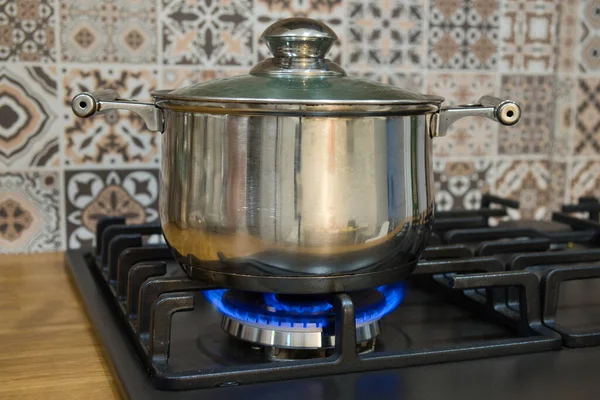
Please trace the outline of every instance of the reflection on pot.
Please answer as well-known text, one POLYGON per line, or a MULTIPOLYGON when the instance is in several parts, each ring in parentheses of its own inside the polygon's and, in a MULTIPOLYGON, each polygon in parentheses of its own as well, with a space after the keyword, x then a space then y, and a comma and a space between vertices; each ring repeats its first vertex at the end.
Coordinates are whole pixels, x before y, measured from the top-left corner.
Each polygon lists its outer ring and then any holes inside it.
POLYGON ((430 145, 426 116, 391 118, 302 118, 168 113, 167 129, 180 131, 178 135, 164 135, 161 218, 166 239, 186 264, 216 271, 255 264, 261 274, 280 273, 290 275, 323 274, 349 274, 399 265, 416 259, 428 237, 432 211, 431 184, 428 180, 430 145))

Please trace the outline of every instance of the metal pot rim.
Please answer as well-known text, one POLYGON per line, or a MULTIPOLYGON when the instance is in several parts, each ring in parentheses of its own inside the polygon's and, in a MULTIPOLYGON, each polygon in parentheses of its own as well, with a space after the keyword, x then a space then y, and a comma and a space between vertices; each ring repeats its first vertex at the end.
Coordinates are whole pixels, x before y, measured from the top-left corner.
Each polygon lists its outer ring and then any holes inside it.
POLYGON ((173 95, 171 90, 166 90, 156 90, 150 93, 156 101, 170 101, 196 103, 200 102, 207 103, 222 103, 230 107, 233 104, 244 104, 263 105, 259 108, 271 108, 276 109, 278 105, 311 106, 338 106, 355 107, 357 112, 360 113, 362 107, 378 107, 385 109, 394 106, 399 109, 404 106, 410 107, 418 105, 429 105, 438 108, 445 99, 439 96, 428 95, 426 100, 407 99, 365 100, 343 100, 321 99, 309 100, 311 99, 287 99, 267 98, 263 99, 249 98, 231 98, 215 96, 195 96, 173 95))
POLYGON ((155 99, 155 105, 160 108, 178 112, 217 114, 277 115, 335 117, 396 116, 405 116, 431 114, 438 111, 441 103, 392 104, 377 104, 369 103, 361 104, 313 103, 299 102, 271 103, 238 101, 234 102, 210 99, 204 100, 182 100, 164 99, 152 93, 155 99))

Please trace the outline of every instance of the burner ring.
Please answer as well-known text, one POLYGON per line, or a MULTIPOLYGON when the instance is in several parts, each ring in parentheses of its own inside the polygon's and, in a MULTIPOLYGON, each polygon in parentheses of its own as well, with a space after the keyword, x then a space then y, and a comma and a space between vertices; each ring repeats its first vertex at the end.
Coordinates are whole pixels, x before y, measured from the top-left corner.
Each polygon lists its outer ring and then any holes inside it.
MULTIPOLYGON (((233 291, 228 294, 228 289, 215 289, 204 291, 205 296, 223 315, 248 325, 269 328, 273 330, 321 329, 333 323, 334 312, 333 307, 327 307, 323 305, 328 303, 320 300, 314 303, 318 306, 305 315, 299 314, 295 303, 291 310, 285 310, 291 305, 280 302, 277 310, 270 306, 269 294, 233 291)), ((355 301, 355 315, 357 328, 377 321, 397 307, 402 301, 404 297, 404 289, 403 282, 380 287, 370 291, 354 292, 349 295, 356 298, 362 306, 355 301)))
MULTIPOLYGON (((335 347, 335 335, 324 332, 323 328, 289 328, 283 329, 244 322, 224 315, 222 322, 222 329, 233 336, 241 340, 268 347, 295 349, 322 349, 335 347)), ((381 330, 379 320, 362 325, 356 328, 356 338, 358 344, 372 340, 380 334, 381 330)))

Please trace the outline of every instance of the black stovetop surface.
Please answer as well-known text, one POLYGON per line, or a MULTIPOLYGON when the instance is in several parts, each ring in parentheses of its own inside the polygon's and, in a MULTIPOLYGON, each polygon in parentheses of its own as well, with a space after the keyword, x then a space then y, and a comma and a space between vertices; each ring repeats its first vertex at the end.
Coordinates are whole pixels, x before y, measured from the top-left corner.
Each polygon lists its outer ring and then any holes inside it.
MULTIPOLYGON (((87 268, 73 268, 71 272, 76 285, 82 293, 87 313, 103 343, 105 352, 125 396, 129 398, 151 399, 231 399, 235 398, 288 399, 309 399, 320 400, 366 398, 390 399, 485 398, 491 399, 524 398, 558 398, 597 399, 600 395, 600 382, 598 368, 600 361, 600 347, 581 348, 530 354, 386 370, 245 385, 235 387, 202 389, 175 392, 155 390, 121 325, 119 320, 107 304, 105 295, 87 268)), ((408 329, 400 327, 399 331, 408 331, 412 337, 422 334, 416 341, 438 340, 445 335, 455 337, 472 334, 478 326, 482 326, 491 336, 504 334, 483 323, 472 323, 460 311, 444 317, 459 322, 454 332, 450 332, 447 325, 442 325, 430 319, 433 315, 417 312, 408 329), (430 322, 429 328, 436 329, 442 328, 442 332, 434 332, 418 325, 418 321, 430 322)), ((69 251, 68 262, 71 266, 81 265, 84 251, 69 251)), ((589 285, 583 289, 571 286, 570 290, 577 292, 586 301, 589 288, 600 294, 600 283, 593 288, 589 285)), ((220 318, 211 311, 207 324, 219 326, 220 318)), ((199 348, 193 348, 198 355, 204 352, 199 348)), ((445 309, 442 305, 434 314, 438 314, 445 309)), ((407 300, 404 306, 410 307, 411 300, 407 300)), ((386 330, 384 334, 389 336, 393 331, 386 330)), ((219 328, 212 333, 223 333, 219 328)), ((177 350, 173 357, 180 357, 177 350)))
MULTIPOLYGON (((221 316, 198 291, 183 292, 171 288, 158 293, 157 302, 194 302, 193 310, 172 313, 171 330, 165 334, 149 315, 156 307, 145 309, 147 329, 140 329, 132 315, 139 317, 143 302, 139 302, 137 314, 128 309, 127 296, 115 296, 117 283, 112 291, 104 280, 93 249, 67 251, 67 265, 123 392, 129 398, 149 399, 234 398, 244 397, 281 398, 359 398, 367 397, 415 399, 474 397, 501 398, 598 398, 600 387, 597 370, 600 363, 600 347, 586 347, 600 344, 600 279, 589 279, 600 276, 600 253, 597 249, 595 221, 557 213, 555 219, 562 223, 511 222, 494 229, 485 226, 490 213, 483 210, 484 220, 471 213, 455 213, 441 214, 441 226, 414 274, 407 282, 405 300, 398 309, 384 318, 376 352, 355 362, 344 357, 325 368, 336 374, 308 373, 315 377, 279 380, 281 362, 269 362, 246 345, 232 338, 220 328, 221 316), (232 370, 257 367, 265 370, 264 377, 231 374, 219 375, 223 367, 232 370), (504 234, 503 239, 493 237, 483 241, 471 241, 472 235, 481 235, 480 229, 492 229, 504 234), (463 217, 471 221, 461 230, 444 229, 449 221, 460 224, 463 217), (178 379, 181 374, 209 374, 211 379, 178 379), (534 251, 525 251, 522 242, 530 240, 534 251), (165 341, 169 358, 160 359, 165 341)), ((153 278, 171 282, 186 278, 177 263, 167 259, 161 272, 153 278)), ((129 243, 140 244, 127 232, 129 243)), ((341 319, 345 327, 348 319, 341 319)))

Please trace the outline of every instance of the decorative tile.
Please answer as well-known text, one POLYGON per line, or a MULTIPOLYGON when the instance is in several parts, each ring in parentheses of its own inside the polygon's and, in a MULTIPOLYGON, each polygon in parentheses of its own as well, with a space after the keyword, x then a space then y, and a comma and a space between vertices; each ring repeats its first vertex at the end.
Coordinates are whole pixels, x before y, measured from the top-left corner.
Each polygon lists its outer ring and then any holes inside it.
POLYGON ((553 70, 555 63, 558 9, 556 0, 540 0, 536 1, 526 0, 505 0, 503 3, 501 31, 503 56, 502 56, 500 68, 507 71, 548 72, 553 70))
POLYGON ((161 0, 162 9, 160 15, 162 25, 163 59, 163 64, 200 64, 205 67, 228 65, 250 66, 254 64, 253 28, 254 24, 252 6, 252 0, 229 0, 225 1, 205 0, 194 1, 186 0, 161 0))
POLYGON ((550 171, 550 177, 548 193, 549 192, 548 207, 551 212, 560 211, 563 205, 567 202, 568 184, 567 170, 568 164, 566 159, 558 159, 552 160, 549 165, 550 171))
POLYGON ((398 87, 411 91, 421 93, 424 91, 424 77, 422 73, 412 72, 402 72, 392 71, 385 69, 375 70, 367 70, 363 69, 359 70, 348 69, 347 74, 353 77, 358 77, 392 85, 398 87))
POLYGON ((574 154, 581 155, 598 156, 600 153, 600 136, 597 135, 600 131, 600 114, 598 111, 600 108, 600 78, 588 78, 579 78, 578 85, 576 103, 576 115, 574 145, 574 154))
POLYGON ((409 69, 413 67, 420 68, 425 64, 424 16, 424 0, 391 0, 389 1, 352 1, 348 6, 348 40, 349 64, 359 68, 365 68, 369 66, 391 66, 409 69))
POLYGON ((71 99, 79 92, 101 89, 114 89, 123 97, 144 100, 150 97, 150 91, 156 89, 158 82, 158 72, 154 70, 133 68, 123 69, 63 69, 64 104, 63 113, 66 123, 64 136, 65 146, 65 165, 103 164, 159 164, 159 133, 148 130, 141 118, 133 113, 125 113, 111 112, 100 116, 84 119, 74 116, 71 110, 71 99))
POLYGON ((577 203, 580 197, 589 196, 600 198, 600 160, 574 160, 572 164, 570 176, 570 182, 569 203, 577 203))
POLYGON ((575 123, 575 115, 573 106, 576 92, 576 82, 575 78, 568 76, 561 76, 554 79, 556 104, 555 121, 555 126, 551 134, 551 146, 550 153, 555 157, 563 158, 571 155, 572 149, 572 140, 575 123))
POLYGON ((580 71, 595 71, 600 70, 600 1, 596 0, 581 0, 579 11, 580 31, 580 43, 579 47, 580 51, 579 62, 580 71))
POLYGON ((560 0, 558 3, 559 16, 558 29, 557 52, 558 59, 557 62, 557 71, 565 73, 574 72, 576 64, 576 60, 577 31, 579 22, 578 18, 579 0, 560 0))
MULTIPOLYGON (((450 128, 446 137, 436 138, 433 142, 434 156, 476 156, 491 155, 496 152, 496 136, 498 129, 498 124, 488 119, 482 118, 465 118, 455 122, 450 128)), ((445 105, 473 104, 482 96, 497 93, 495 74, 435 73, 429 73, 427 93, 432 93, 446 98, 445 105)))
POLYGON ((550 206, 552 197, 563 197, 564 193, 552 193, 549 189, 550 185, 551 163, 547 160, 500 159, 496 165, 496 181, 494 193, 499 196, 510 198, 520 202, 520 210, 510 210, 511 217, 515 218, 532 219, 543 219, 549 217, 550 213, 550 206))
POLYGON ((550 149, 551 133, 554 128, 554 114, 556 105, 554 87, 554 77, 550 75, 504 75, 502 79, 501 89, 502 97, 511 99, 519 103, 522 113, 520 121, 514 126, 500 126, 498 136, 498 154, 547 154, 550 149))
POLYGON ((480 206, 482 193, 489 193, 493 177, 493 165, 491 161, 485 159, 458 161, 448 161, 441 158, 435 158, 433 162, 433 177, 435 184, 435 193, 436 209, 440 211, 444 211, 456 209, 476 209, 480 206))
POLYGON ((157 59, 157 39, 156 2, 152 0, 134 0, 126 1, 110 0, 106 1, 76 0, 60 0, 61 33, 61 60, 69 62, 81 62, 85 63, 102 62, 131 63, 155 63, 157 59))
POLYGON ((213 70, 200 70, 192 68, 188 69, 174 68, 163 68, 161 89, 174 89, 184 87, 194 83, 208 81, 216 79, 240 75, 247 74, 248 70, 243 68, 222 70, 217 69, 213 70))
POLYGON ((56 60, 55 29, 55 21, 54 2, 50 0, 10 0, 0 2, 0 61, 52 62, 56 60))
POLYGON ((158 170, 133 170, 65 171, 67 245, 69 249, 91 246, 94 242, 94 235, 96 226, 99 219, 105 216, 124 216, 127 223, 135 224, 158 221, 157 205, 159 185, 158 178, 158 170))
POLYGON ((0 253, 40 252, 45 251, 57 251, 63 248, 61 229, 60 202, 61 195, 59 190, 62 186, 57 171, 20 173, 10 172, 0 173, 0 253))
POLYGON ((0 68, 0 170, 17 168, 21 169, 29 167, 56 166, 60 164, 58 143, 59 129, 57 125, 56 105, 58 101, 57 88, 57 72, 55 67, 27 67, 20 65, 6 64, 0 68))
POLYGON ((499 26, 498 0, 430 0, 429 25, 429 47, 428 52, 429 68, 438 69, 497 69, 499 26))
POLYGON ((345 64, 342 60, 343 48, 346 39, 343 30, 343 24, 345 17, 345 9, 344 0, 255 0, 254 7, 254 14, 256 15, 257 23, 255 30, 256 44, 255 44, 258 60, 262 60, 271 56, 270 52, 264 44, 260 40, 260 36, 269 25, 282 19, 292 17, 307 17, 322 21, 330 26, 338 35, 338 39, 329 52, 327 57, 338 63, 345 64))

